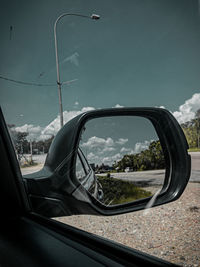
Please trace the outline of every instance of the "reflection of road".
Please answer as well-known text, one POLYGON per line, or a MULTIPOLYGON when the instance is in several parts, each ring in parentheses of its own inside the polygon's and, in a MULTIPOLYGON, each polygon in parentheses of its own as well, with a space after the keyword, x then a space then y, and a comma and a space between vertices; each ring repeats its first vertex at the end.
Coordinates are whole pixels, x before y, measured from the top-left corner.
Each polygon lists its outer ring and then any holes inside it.
MULTIPOLYGON (((134 172, 126 173, 113 173, 110 175, 114 178, 120 179, 126 181, 133 181, 137 183, 139 182, 143 183, 147 182, 149 183, 145 185, 162 185, 164 180, 164 170, 155 170, 151 171, 134 172)), ((191 171, 190 182, 200 182, 200 152, 190 152, 192 163, 191 167, 191 171)))
MULTIPOLYGON (((111 176, 116 179, 120 179, 120 180, 133 182, 139 186, 148 186, 163 185, 164 181, 165 174, 165 170, 153 170, 149 171, 144 171, 132 172, 124 173, 126 172, 115 173, 111 173, 111 176)), ((99 175, 103 176, 106 174, 101 174, 99 175)))

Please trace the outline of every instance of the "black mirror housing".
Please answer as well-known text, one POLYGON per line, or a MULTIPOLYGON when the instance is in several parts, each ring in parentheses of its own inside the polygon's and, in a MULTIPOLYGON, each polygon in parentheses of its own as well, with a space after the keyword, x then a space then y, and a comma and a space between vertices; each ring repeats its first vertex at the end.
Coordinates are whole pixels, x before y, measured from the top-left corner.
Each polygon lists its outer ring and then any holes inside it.
POLYGON ((191 160, 187 151, 188 147, 187 141, 181 128, 176 120, 171 113, 164 109, 158 108, 114 108, 91 111, 81 114, 70 121, 58 132, 51 146, 43 169, 37 173, 24 176, 24 180, 33 211, 49 217, 66 216, 76 214, 114 215, 145 209, 148 205, 152 206, 156 206, 171 202, 179 198, 183 192, 189 180, 191 168, 191 160), (75 171, 76 158, 80 139, 83 128, 86 122, 92 119, 110 116, 108 117, 121 116, 137 116, 149 119, 152 123, 159 137, 165 155, 166 165, 166 177, 165 182, 161 191, 158 195, 151 197, 120 205, 106 206, 95 199, 88 193, 76 178, 75 171))

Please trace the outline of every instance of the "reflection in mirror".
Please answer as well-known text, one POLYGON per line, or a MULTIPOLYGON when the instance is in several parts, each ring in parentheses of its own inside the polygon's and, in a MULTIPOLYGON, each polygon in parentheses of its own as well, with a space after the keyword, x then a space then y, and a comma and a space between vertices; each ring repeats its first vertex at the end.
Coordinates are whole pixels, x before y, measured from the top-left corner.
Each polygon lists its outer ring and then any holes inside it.
POLYGON ((113 117, 105 117, 93 119, 87 122, 84 127, 80 140, 79 149, 77 156, 76 167, 76 175, 82 185, 97 199, 106 206, 122 204, 149 197, 153 195, 157 192, 162 189, 165 177, 165 160, 160 142, 156 132, 151 122, 147 119, 143 117, 131 116, 115 116, 113 117))

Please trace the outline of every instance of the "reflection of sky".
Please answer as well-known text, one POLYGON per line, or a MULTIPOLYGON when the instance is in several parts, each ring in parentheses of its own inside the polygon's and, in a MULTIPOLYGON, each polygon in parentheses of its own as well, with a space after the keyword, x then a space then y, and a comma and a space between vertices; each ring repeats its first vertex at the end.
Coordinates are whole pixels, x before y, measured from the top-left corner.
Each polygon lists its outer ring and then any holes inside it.
POLYGON ((100 164, 104 163, 105 164, 112 165, 115 161, 119 161, 125 154, 133 154, 138 153, 148 148, 151 141, 153 140, 157 140, 158 138, 153 126, 150 121, 145 118, 140 117, 122 116, 118 116, 116 117, 107 117, 94 119, 86 123, 85 128, 86 128, 82 136, 80 145, 82 150, 90 163, 100 164))

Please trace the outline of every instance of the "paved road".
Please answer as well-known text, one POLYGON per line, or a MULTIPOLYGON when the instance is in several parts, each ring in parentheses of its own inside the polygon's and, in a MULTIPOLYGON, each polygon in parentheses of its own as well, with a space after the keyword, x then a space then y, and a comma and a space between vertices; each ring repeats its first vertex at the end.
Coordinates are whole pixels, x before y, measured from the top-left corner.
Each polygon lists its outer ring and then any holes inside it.
POLYGON ((190 152, 189 154, 191 155, 192 163, 192 170, 199 170, 200 172, 200 152, 190 152))
POLYGON ((191 173, 190 182, 200 182, 200 152, 190 152, 189 154, 191 155, 192 162, 191 171, 192 169, 191 173))

